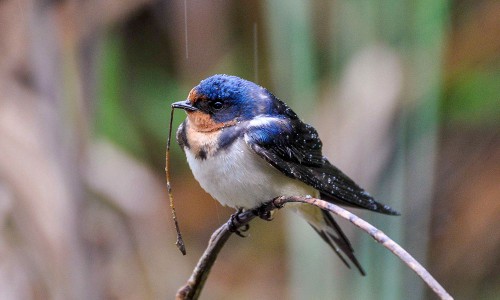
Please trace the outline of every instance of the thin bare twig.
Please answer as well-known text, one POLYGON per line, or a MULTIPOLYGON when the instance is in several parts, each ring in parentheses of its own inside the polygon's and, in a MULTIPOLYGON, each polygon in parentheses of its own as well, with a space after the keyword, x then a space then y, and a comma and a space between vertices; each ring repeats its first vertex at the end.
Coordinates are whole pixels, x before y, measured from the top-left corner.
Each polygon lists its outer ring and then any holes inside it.
MULTIPOLYGON (((346 210, 336 205, 316 198, 292 196, 293 197, 279 197, 265 204, 261 210, 269 212, 286 204, 292 202, 298 202, 305 203, 319 207, 347 220, 370 235, 379 243, 389 250, 402 260, 406 265, 420 276, 423 280, 436 294, 441 299, 454 299, 446 291, 421 264, 413 258, 410 254, 381 231, 376 228, 369 223, 346 210)), ((200 294, 209 273, 220 251, 233 232, 230 231, 231 223, 236 229, 248 224, 252 219, 256 217, 255 213, 251 211, 245 211, 238 214, 236 218, 232 218, 213 233, 208 246, 203 255, 200 259, 187 283, 177 292, 176 299, 197 299, 200 294)))

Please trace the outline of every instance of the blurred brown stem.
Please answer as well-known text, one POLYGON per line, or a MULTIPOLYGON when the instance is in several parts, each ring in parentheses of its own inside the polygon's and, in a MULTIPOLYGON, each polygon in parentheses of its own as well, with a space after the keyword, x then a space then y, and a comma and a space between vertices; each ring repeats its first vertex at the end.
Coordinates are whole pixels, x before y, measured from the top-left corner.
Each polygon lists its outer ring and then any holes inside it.
MULTIPOLYGON (((441 299, 454 299, 446 291, 421 264, 413 258, 410 254, 381 231, 376 228, 369 223, 346 210, 334 204, 319 199, 308 197, 297 197, 299 196, 286 197, 282 196, 275 199, 264 204, 262 211, 269 212, 290 202, 300 202, 305 203, 319 207, 347 220, 367 233, 379 243, 389 250, 402 260, 406 265, 420 276, 423 280, 436 294, 441 299)), ((214 232, 210 239, 208 246, 195 268, 192 274, 185 285, 178 290, 176 299, 198 299, 205 282, 218 254, 233 232, 230 229, 231 224, 237 229, 248 224, 253 219, 257 216, 251 211, 245 211, 238 214, 236 218, 231 217, 231 219, 214 232)))

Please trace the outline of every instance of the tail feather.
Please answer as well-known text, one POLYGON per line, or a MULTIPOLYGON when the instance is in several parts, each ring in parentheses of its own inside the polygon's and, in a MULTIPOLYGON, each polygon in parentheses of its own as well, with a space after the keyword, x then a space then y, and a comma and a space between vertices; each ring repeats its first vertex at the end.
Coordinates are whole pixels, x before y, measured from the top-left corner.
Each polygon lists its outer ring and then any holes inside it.
POLYGON ((316 228, 315 226, 309 223, 313 229, 317 232, 326 243, 328 243, 338 256, 341 260, 346 266, 347 268, 351 269, 351 267, 344 257, 343 256, 340 249, 333 243, 331 238, 326 232, 316 228))
POLYGON ((321 237, 332 248, 342 261, 348 268, 351 268, 349 261, 354 264, 361 274, 365 276, 366 274, 364 270, 354 254, 354 251, 350 242, 330 213, 313 206, 302 204, 297 204, 292 206, 298 214, 302 216, 321 237))
MULTIPOLYGON (((357 268, 364 277, 366 274, 363 268, 357 259, 354 254, 354 250, 350 242, 340 227, 329 212, 321 210, 325 222, 327 226, 335 231, 335 234, 329 231, 326 232, 326 235, 330 238, 330 242, 326 241, 334 250, 340 257, 340 254, 338 248, 342 251, 357 268)), ((341 260, 345 262, 345 258, 341 260)))

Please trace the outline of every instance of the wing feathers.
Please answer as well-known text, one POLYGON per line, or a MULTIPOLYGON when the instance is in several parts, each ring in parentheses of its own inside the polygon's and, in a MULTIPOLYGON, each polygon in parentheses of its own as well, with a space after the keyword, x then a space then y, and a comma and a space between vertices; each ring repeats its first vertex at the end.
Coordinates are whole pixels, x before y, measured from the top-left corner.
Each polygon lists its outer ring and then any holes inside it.
POLYGON ((322 144, 314 128, 309 125, 303 123, 298 119, 290 120, 279 118, 270 119, 266 122, 262 122, 257 126, 250 126, 245 134, 245 140, 250 147, 273 166, 287 176, 302 181, 320 191, 325 200, 341 204, 370 210, 386 214, 397 215, 400 214, 388 206, 375 201, 372 196, 357 185, 354 181, 333 165, 321 153, 322 144))
MULTIPOLYGON (((322 199, 335 203, 366 209, 386 214, 395 215, 400 214, 388 206, 377 202, 351 179, 328 161, 322 154, 322 144, 315 129, 296 118, 288 118, 284 116, 278 117, 267 117, 250 124, 245 133, 245 141, 253 151, 286 176, 302 181, 318 190, 322 199)), ((329 212, 322 211, 322 222, 314 221, 309 223, 325 242, 329 244, 346 266, 350 267, 344 255, 354 264, 361 274, 365 275, 364 271, 354 254, 353 248, 347 238, 329 212)))

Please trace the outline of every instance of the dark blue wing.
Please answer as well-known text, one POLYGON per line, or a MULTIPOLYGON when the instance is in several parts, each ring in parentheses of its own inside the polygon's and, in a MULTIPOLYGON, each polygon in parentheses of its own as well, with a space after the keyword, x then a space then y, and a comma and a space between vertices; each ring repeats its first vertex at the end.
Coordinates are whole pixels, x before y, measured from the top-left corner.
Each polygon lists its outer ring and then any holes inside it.
POLYGON ((302 122, 297 118, 290 118, 283 116, 274 118, 267 117, 261 122, 256 122, 248 127, 245 137, 247 144, 260 156, 285 175, 299 180, 311 186, 320 191, 322 199, 339 204, 362 208, 386 214, 395 215, 400 214, 388 206, 377 202, 371 196, 340 170, 331 164, 322 154, 322 143, 318 136, 317 131, 311 126, 302 122))

